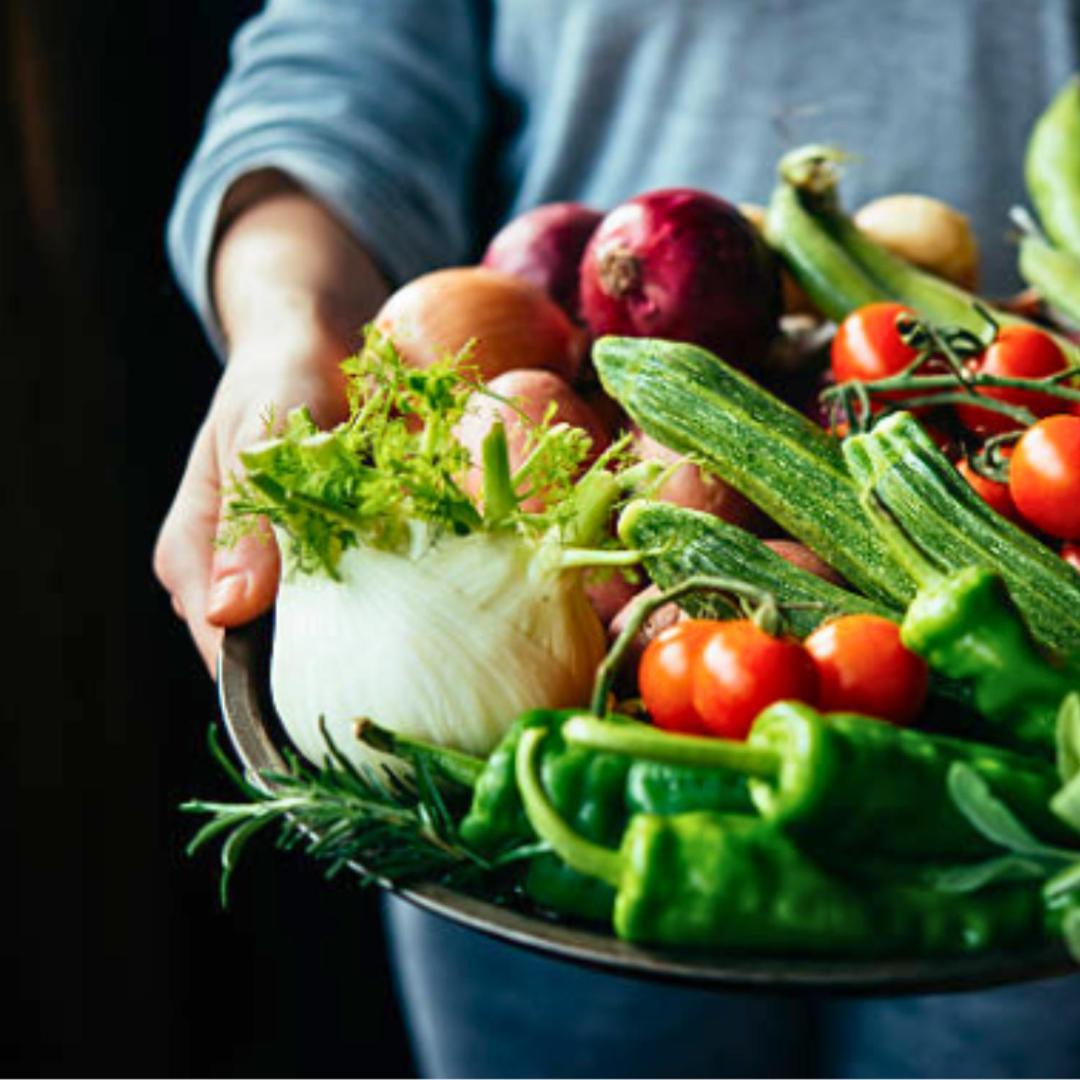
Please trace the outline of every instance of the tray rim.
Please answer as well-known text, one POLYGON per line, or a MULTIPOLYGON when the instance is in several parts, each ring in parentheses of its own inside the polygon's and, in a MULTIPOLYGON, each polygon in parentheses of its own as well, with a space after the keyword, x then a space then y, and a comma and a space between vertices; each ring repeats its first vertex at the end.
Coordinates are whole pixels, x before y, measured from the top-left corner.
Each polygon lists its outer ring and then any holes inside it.
MULTIPOLYGON (((811 993, 887 996, 968 991, 1080 974, 1059 941, 1020 950, 994 950, 932 960, 916 958, 863 961, 794 957, 767 957, 718 951, 653 949, 627 943, 597 930, 551 921, 433 883, 385 890, 420 909, 472 931, 551 958, 634 978, 732 990, 786 994, 811 993)), ((283 769, 285 764, 263 717, 263 701, 268 699, 263 675, 267 660, 269 615, 253 623, 225 631, 217 667, 218 696, 224 723, 235 753, 250 777, 257 778, 262 771, 283 769)))

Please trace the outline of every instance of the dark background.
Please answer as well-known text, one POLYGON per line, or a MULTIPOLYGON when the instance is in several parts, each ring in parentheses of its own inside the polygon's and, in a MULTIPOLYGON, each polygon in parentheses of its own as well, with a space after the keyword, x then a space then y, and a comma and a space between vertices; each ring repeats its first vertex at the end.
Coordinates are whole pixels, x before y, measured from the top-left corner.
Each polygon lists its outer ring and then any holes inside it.
POLYGON ((234 26, 259 6, 255 0, 6 0, 0 7, 0 76, 6 90, 0 120, 0 341, 3 525, 8 622, 0 766, 5 779, 0 843, 5 853, 0 930, 0 1061, 6 1073, 57 1075, 261 1074, 402 1075, 411 1068, 386 964, 374 897, 341 883, 326 884, 306 864, 261 845, 236 876, 229 912, 218 907, 214 855, 188 861, 182 849, 194 823, 175 809, 189 795, 228 795, 228 787, 205 751, 204 732, 217 711, 213 688, 150 573, 152 543, 217 375, 216 363, 169 276, 162 249, 163 225, 177 177, 197 138, 203 112, 225 64, 234 26))

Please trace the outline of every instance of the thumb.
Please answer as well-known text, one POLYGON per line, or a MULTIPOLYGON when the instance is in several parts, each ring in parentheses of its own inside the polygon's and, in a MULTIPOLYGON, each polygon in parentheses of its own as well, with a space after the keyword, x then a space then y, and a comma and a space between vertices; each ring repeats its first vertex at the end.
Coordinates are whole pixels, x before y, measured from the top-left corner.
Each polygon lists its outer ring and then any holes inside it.
POLYGON ((212 559, 206 613, 207 621, 219 627, 231 627, 245 624, 270 609, 275 598, 280 571, 280 557, 275 539, 265 522, 260 522, 257 531, 244 536, 232 546, 216 550, 212 559))

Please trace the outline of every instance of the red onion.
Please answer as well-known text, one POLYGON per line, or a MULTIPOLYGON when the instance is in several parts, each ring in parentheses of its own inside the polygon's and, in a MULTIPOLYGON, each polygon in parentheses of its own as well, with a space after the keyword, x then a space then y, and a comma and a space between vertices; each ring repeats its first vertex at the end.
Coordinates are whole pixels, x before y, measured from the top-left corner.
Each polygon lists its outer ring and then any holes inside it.
POLYGON ((746 366, 762 360, 776 332, 780 308, 779 276, 773 259, 751 224, 729 203, 704 192, 687 189, 670 189, 645 193, 617 207, 603 219, 586 248, 581 267, 581 309, 591 333, 657 337, 700 344, 730 362, 746 366))
POLYGON ((482 265, 514 275, 542 289, 574 319, 580 321, 579 296, 579 269, 584 248, 604 215, 599 212, 576 202, 558 202, 539 206, 510 221, 492 239, 482 259, 482 265))

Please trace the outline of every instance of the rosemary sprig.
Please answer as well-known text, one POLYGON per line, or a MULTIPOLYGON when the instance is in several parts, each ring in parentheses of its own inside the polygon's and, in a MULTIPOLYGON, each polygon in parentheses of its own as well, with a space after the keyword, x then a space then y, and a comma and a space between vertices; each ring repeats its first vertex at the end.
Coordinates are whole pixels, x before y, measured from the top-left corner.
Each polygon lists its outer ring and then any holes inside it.
POLYGON ((274 825, 279 849, 300 849, 323 864, 328 879, 347 867, 357 873, 362 884, 394 886, 422 880, 465 887, 508 863, 537 854, 535 847, 507 852, 494 861, 482 858, 459 839, 454 816, 426 761, 410 758, 411 777, 409 783, 369 766, 357 767, 344 756, 322 726, 329 754, 321 766, 313 768, 287 752, 287 771, 263 773, 261 787, 239 774, 222 747, 214 726, 208 734, 211 752, 246 798, 232 803, 192 800, 181 805, 182 811, 211 816, 186 847, 190 856, 221 836, 221 905, 227 905, 229 883, 240 856, 252 838, 274 825))

